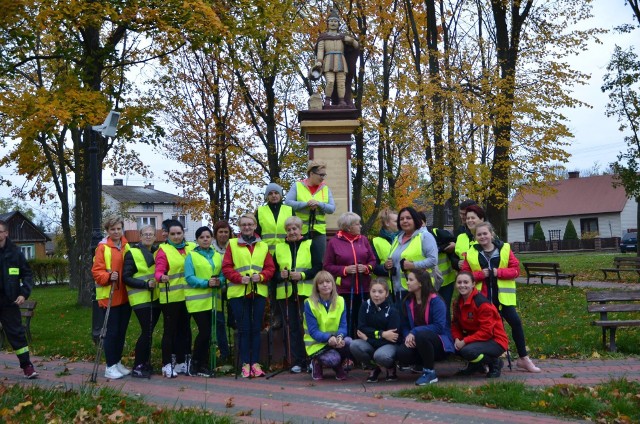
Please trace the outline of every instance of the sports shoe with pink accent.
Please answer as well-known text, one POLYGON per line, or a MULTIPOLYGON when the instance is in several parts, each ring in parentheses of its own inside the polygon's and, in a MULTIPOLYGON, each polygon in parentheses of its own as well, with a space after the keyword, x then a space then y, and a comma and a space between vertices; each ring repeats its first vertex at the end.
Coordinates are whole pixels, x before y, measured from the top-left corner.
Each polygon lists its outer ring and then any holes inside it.
POLYGON ((251 377, 251 368, 249 364, 246 363, 242 365, 241 374, 243 378, 247 378, 251 377))
POLYGON ((253 377, 261 377, 265 376, 265 372, 262 369, 260 364, 258 363, 253 363, 251 367, 251 373, 253 377))
POLYGON ((528 356, 526 356, 521 358, 517 359, 516 363, 516 367, 528 371, 526 372, 536 373, 540 373, 541 369, 536 366, 528 356))

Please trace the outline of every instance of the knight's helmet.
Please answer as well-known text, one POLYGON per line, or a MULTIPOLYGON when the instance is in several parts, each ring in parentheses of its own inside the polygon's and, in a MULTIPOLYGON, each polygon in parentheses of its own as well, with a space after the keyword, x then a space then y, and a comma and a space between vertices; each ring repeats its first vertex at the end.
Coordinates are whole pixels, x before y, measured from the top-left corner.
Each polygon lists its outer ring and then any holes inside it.
POLYGON ((338 20, 339 23, 340 21, 340 17, 338 14, 338 13, 337 9, 332 7, 333 8, 330 8, 328 17, 327 18, 327 23, 330 19, 334 19, 338 20))

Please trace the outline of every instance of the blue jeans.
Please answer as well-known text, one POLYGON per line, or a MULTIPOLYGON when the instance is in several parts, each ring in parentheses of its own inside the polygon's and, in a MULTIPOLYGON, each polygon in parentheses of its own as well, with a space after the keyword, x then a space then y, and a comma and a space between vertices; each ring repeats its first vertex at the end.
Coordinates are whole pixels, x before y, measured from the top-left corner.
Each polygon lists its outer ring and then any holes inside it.
POLYGON ((254 297, 242 297, 229 299, 229 305, 233 312, 237 323, 238 334, 238 338, 237 342, 240 359, 243 364, 250 364, 257 363, 259 358, 261 339, 260 335, 262 326, 266 302, 266 298, 259 295, 254 295, 254 297))

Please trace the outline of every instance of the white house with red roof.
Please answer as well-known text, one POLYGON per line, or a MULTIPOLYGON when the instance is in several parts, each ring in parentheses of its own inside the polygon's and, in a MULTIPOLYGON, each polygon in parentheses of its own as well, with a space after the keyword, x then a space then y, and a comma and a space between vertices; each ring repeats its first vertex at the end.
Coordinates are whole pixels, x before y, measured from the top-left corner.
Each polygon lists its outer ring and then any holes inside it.
POLYGON ((509 205, 508 212, 508 241, 513 242, 525 242, 529 241, 536 223, 540 222, 543 231, 547 240, 550 240, 550 231, 561 231, 553 233, 562 240, 568 220, 572 220, 579 238, 584 233, 597 233, 601 238, 620 237, 625 233, 636 229, 637 201, 627 198, 623 187, 613 187, 614 177, 610 175, 601 175, 581 178, 578 172, 570 172, 568 179, 549 183, 549 188, 544 195, 528 193, 524 190, 519 191, 509 205))

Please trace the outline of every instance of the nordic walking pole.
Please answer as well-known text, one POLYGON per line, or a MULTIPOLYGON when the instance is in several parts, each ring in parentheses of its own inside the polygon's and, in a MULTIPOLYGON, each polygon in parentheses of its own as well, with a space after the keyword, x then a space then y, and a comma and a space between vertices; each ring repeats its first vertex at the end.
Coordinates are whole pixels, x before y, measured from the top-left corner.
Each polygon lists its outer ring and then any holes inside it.
POLYGON ((147 282, 149 289, 149 295, 150 299, 149 308, 150 312, 149 333, 149 347, 148 351, 149 355, 148 354, 149 368, 150 368, 148 378, 149 380, 151 376, 151 357, 152 345, 153 321, 153 292, 154 288, 150 286, 151 282, 155 280, 147 280, 147 282))
MULTIPOLYGON (((243 322, 244 318, 245 309, 243 306, 242 311, 242 315, 243 315, 239 321, 236 318, 236 333, 237 337, 234 341, 234 345, 236 350, 236 370, 235 379, 237 380, 240 368, 240 328, 243 322)), ((244 295, 243 299, 247 299, 247 291, 248 287, 251 282, 250 280, 245 286, 244 295)), ((247 276, 250 277, 250 273, 247 273, 247 276)))
POLYGON ((104 345, 104 339, 106 336, 108 321, 109 316, 111 307, 113 294, 116 281, 112 281, 109 295, 107 308, 104 319, 102 328, 99 337, 99 341, 93 368, 90 380, 90 382, 95 383, 97 382, 97 375, 98 369, 101 359, 103 349, 104 345))
MULTIPOLYGON (((216 361, 217 353, 217 300, 218 288, 214 287, 212 290, 212 326, 210 342, 210 366, 212 374, 215 378, 216 361)), ((213 275, 212 278, 216 278, 213 275)))
MULTIPOLYGON (((285 312, 284 316, 285 322, 284 332, 286 351, 286 357, 287 365, 291 366, 291 349, 289 312, 288 293, 288 283, 291 283, 290 276, 290 271, 285 268, 285 271, 287 271, 287 278, 284 282, 285 286, 285 312)), ((265 379, 269 379, 282 372, 286 369, 285 365, 283 360, 283 365, 281 369, 273 372, 267 375, 265 379)))

